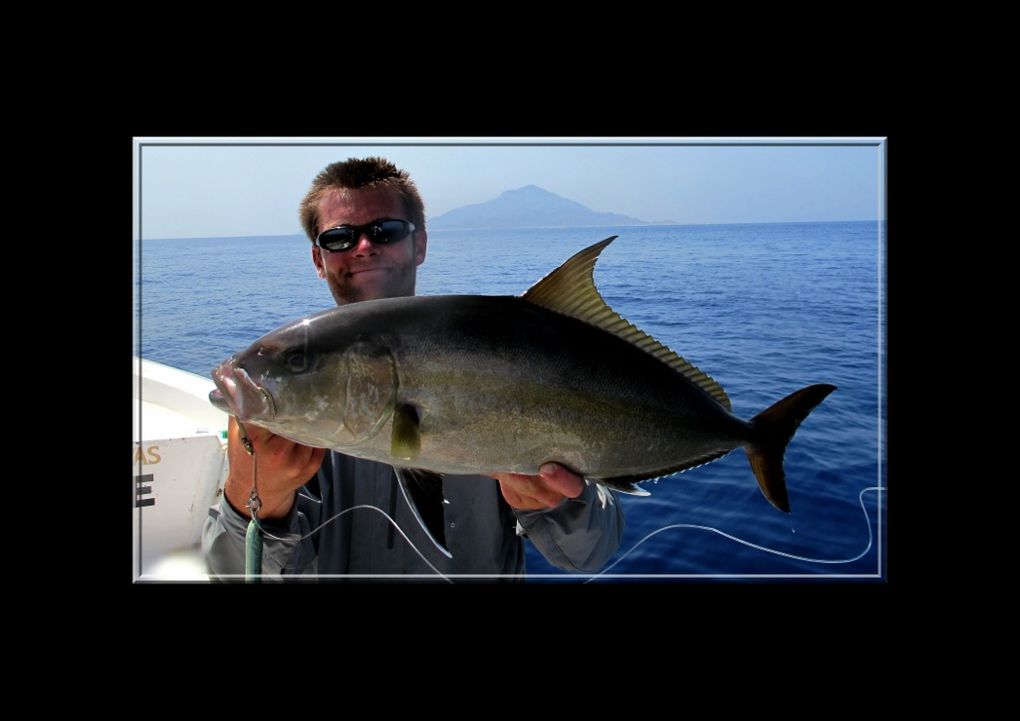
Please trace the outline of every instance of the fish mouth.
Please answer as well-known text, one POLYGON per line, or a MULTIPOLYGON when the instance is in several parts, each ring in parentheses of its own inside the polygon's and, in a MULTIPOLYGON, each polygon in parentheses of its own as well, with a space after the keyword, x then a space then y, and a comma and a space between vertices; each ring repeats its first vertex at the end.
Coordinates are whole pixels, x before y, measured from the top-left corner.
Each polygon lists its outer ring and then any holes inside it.
POLYGON ((217 387, 209 393, 209 399, 212 405, 236 417, 241 421, 256 420, 272 420, 275 416, 275 410, 271 395, 266 390, 255 383, 244 369, 236 365, 232 357, 212 371, 212 378, 217 387))

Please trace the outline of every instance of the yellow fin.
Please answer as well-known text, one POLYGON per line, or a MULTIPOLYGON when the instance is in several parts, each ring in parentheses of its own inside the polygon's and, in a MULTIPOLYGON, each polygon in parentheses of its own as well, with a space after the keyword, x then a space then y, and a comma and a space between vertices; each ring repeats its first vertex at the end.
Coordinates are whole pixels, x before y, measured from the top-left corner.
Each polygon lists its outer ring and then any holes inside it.
POLYGON ((594 266, 602 250, 618 236, 612 236, 579 252, 533 286, 522 296, 525 300, 553 311, 570 316, 618 336, 657 358, 679 372, 721 404, 728 411, 732 410, 730 400, 720 385, 711 377, 613 311, 598 292, 593 279, 594 266))
POLYGON ((393 415, 391 441, 391 455, 395 458, 405 460, 413 460, 419 454, 421 443, 419 429, 419 418, 416 409, 409 404, 401 403, 396 406, 393 415))

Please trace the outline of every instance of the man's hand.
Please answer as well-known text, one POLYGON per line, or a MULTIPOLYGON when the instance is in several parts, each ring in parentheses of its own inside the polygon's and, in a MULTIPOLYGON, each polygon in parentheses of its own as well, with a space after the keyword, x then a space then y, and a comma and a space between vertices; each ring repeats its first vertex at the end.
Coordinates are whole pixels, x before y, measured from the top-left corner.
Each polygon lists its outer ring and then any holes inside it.
POLYGON ((575 498, 581 495, 585 488, 585 480, 557 463, 546 463, 540 469, 540 475, 528 475, 508 473, 494 474, 493 478, 499 481, 502 494, 511 507, 518 510, 535 510, 555 507, 566 498, 575 498))
MULTIPOLYGON (((247 422, 244 427, 253 445, 258 469, 257 487, 262 506, 258 516, 262 519, 279 518, 286 516, 293 504, 295 492, 311 478, 321 466, 326 449, 316 448, 300 445, 253 424, 247 422)), ((253 477, 252 458, 245 449, 240 439, 239 426, 232 415, 228 421, 228 448, 229 474, 224 490, 228 500, 241 513, 250 517, 250 511, 246 506, 252 489, 253 477)))

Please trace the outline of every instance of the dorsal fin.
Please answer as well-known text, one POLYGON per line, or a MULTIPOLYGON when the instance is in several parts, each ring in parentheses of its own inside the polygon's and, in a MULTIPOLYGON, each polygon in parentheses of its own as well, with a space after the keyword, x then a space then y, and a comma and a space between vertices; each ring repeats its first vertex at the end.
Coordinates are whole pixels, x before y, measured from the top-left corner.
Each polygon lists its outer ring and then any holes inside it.
POLYGON ((727 410, 731 410, 731 403, 723 389, 716 381, 671 350, 623 318, 609 307, 595 286, 593 275, 595 264, 602 250, 618 236, 612 236, 577 253, 523 294, 525 300, 553 311, 570 316, 618 336, 657 358, 682 374, 716 400, 727 410))

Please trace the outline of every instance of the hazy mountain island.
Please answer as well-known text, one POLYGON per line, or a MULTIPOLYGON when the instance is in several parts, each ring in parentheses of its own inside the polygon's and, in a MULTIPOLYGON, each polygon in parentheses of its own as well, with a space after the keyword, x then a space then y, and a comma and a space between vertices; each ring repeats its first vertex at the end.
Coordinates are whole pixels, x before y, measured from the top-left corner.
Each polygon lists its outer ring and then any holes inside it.
POLYGON ((562 197, 534 185, 529 185, 518 189, 506 191, 496 198, 487 202, 460 207, 429 220, 429 229, 503 228, 646 225, 650 223, 632 217, 615 213, 594 211, 577 202, 562 197))

